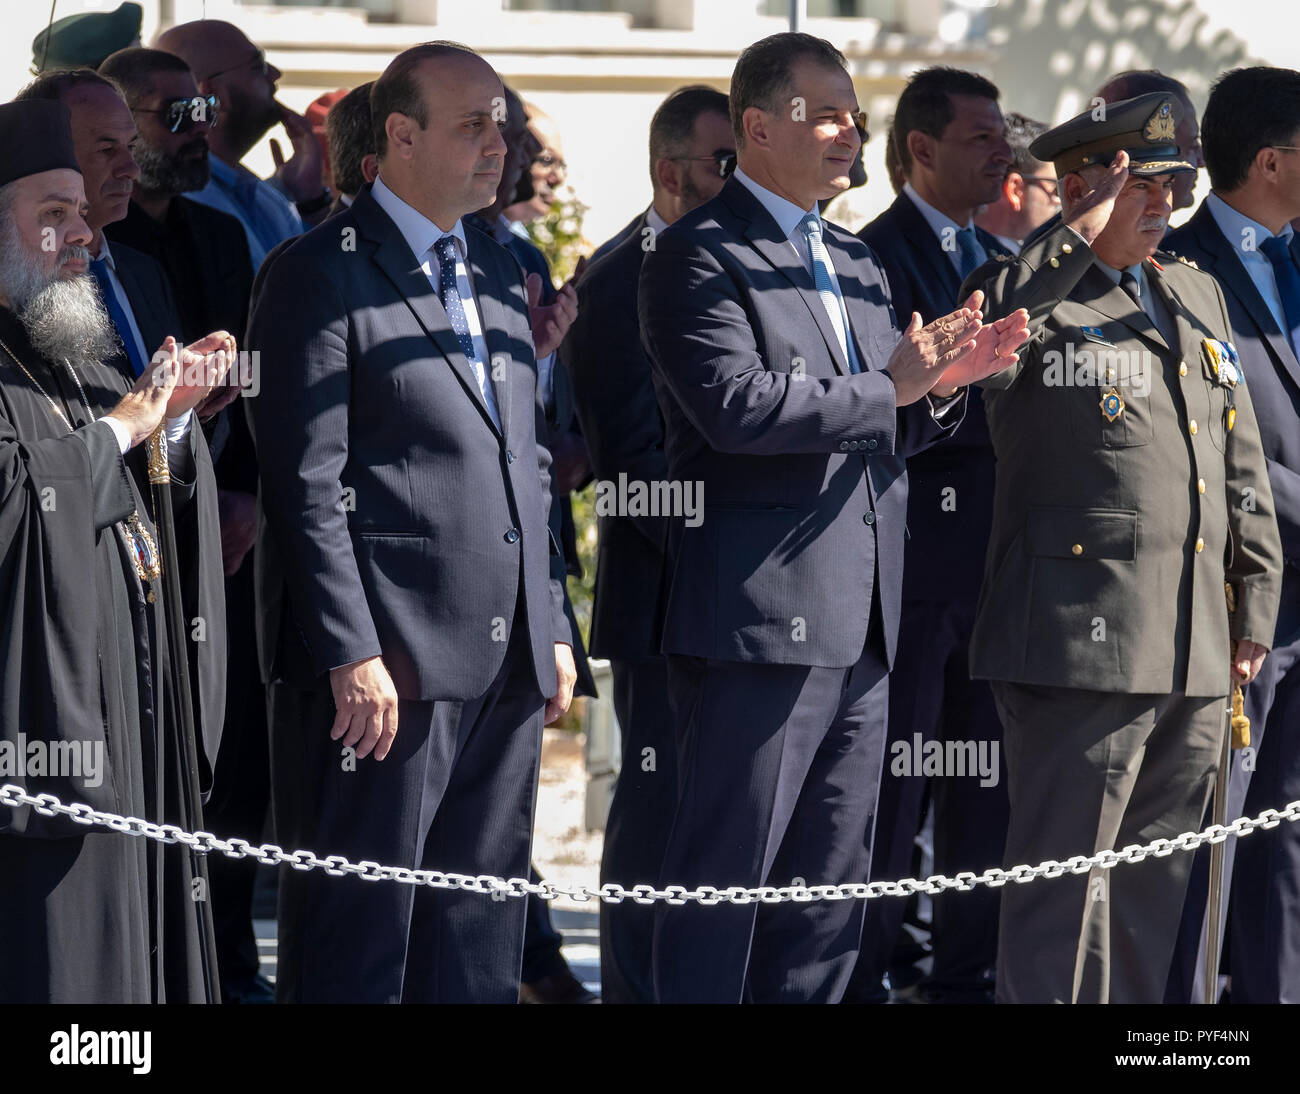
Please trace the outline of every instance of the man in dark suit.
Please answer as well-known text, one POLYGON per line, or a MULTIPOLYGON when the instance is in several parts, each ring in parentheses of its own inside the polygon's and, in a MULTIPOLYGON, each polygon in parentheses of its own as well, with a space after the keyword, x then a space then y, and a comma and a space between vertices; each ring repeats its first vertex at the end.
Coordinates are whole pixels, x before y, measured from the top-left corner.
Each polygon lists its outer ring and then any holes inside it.
MULTIPOLYGON (((995 353, 1013 354, 1024 335, 1023 313, 983 328, 974 311, 980 299, 925 328, 914 314, 900 342, 885 280, 870 251, 848 232, 820 220, 816 202, 845 188, 859 143, 857 98, 838 49, 810 35, 778 33, 745 49, 733 73, 729 104, 740 165, 718 196, 659 233, 641 268, 638 311, 664 417, 669 474, 684 501, 670 522, 663 640, 678 740, 678 801, 661 872, 661 883, 719 886, 864 881, 884 744, 888 670, 896 640, 905 516, 907 456, 956 428, 964 406, 960 383, 993 370, 995 353)), ((658 906, 653 959, 656 996, 660 1001, 839 1000, 856 960, 864 906, 856 901, 764 906, 658 906)))
MULTIPOLYGON (((572 320, 572 305, 559 301, 549 316, 530 317, 523 280, 511 255, 459 220, 493 200, 505 150, 494 112, 502 82, 477 53, 452 43, 428 43, 400 53, 375 83, 371 101, 381 174, 350 208, 311 231, 277 258, 253 311, 249 340, 268 363, 253 409, 266 529, 258 553, 264 653, 269 657, 273 807, 277 836, 285 845, 326 847, 352 858, 511 877, 527 870, 542 724, 568 707, 574 676, 563 602, 563 559, 547 528, 549 468, 530 328, 544 332, 535 352, 550 353, 572 320)), ((525 904, 402 886, 348 886, 326 877, 283 872, 280 880, 278 999, 515 1002, 519 987, 525 904)))
MULTIPOLYGON (((1062 184, 1063 223, 1017 257, 988 263, 965 283, 986 290, 989 315, 1030 306, 1034 338, 1015 364, 984 381, 986 411, 998 461, 993 525, 971 648, 971 675, 991 681, 1004 729, 1011 810, 1005 855, 1010 865, 1060 860, 1195 831, 1208 806, 1232 681, 1248 682, 1264 664, 1278 610, 1282 553, 1249 381, 1242 383, 1223 294, 1212 277, 1157 251, 1170 215, 1174 173, 1192 171, 1174 144, 1177 101, 1160 91, 1110 105, 1103 118, 1089 111, 1047 132, 1031 147, 1037 158, 1053 162, 1062 184)), ((1152 1003, 1164 998, 1192 861, 1178 854, 1002 889, 997 979, 999 1002, 1152 1003)))
MULTIPOLYGON (((209 176, 207 136, 220 117, 220 107, 199 96, 193 75, 182 59, 160 50, 133 48, 117 51, 103 62, 100 74, 118 83, 138 130, 132 153, 140 169, 125 217, 105 229, 115 247, 126 245, 147 254, 163 269, 174 296, 184 337, 194 339, 213 328, 244 334, 253 272, 245 233, 235 217, 182 196, 205 186, 209 176)), ((256 532, 257 467, 243 405, 233 404, 207 425, 217 476, 227 614, 227 662, 230 680, 226 695, 225 733, 205 822, 215 833, 257 840, 263 832, 270 792, 265 690, 258 671, 254 609, 252 549, 256 532)), ((274 990, 262 976, 252 921, 252 901, 259 863, 219 856, 208 864, 223 1001, 271 1002, 274 990)))
MULTIPOLYGON (((654 197, 651 205, 604 255, 590 264, 579 283, 579 316, 560 350, 561 361, 571 373, 577 412, 597 480, 599 544, 591 634, 593 655, 611 659, 614 707, 619 726, 622 762, 606 824, 600 880, 628 885, 655 881, 676 799, 674 747, 665 660, 660 655, 657 623, 668 520, 665 515, 601 511, 602 499, 624 479, 646 485, 668 479, 662 420, 637 318, 637 286, 641 265, 658 232, 718 193, 736 156, 725 94, 700 84, 675 91, 658 108, 650 125, 650 165, 654 197)), ((601 983, 605 1002, 650 1002, 653 998, 650 958, 653 908, 626 901, 619 905, 603 904, 600 909, 601 983)))
MULTIPOLYGON (((898 652, 891 679, 888 737, 891 760, 883 774, 872 878, 895 879, 912 874, 914 841, 923 819, 927 794, 934 806, 934 870, 945 874, 1000 865, 1008 806, 1001 777, 946 771, 936 779, 921 776, 918 749, 935 740, 1000 751, 1001 729, 987 684, 968 678, 968 649, 991 518, 994 462, 979 392, 968 393, 965 418, 955 434, 908 459, 908 531, 898 652)), ((906 183, 891 207, 858 234, 884 267, 896 313, 932 321, 957 306, 962 279, 992 255, 1006 253, 995 237, 972 223, 977 207, 997 200, 1012 159, 995 86, 980 75, 939 66, 915 74, 899 98, 892 126, 906 183)), ((934 969, 918 991, 927 1002, 991 1001, 996 948, 998 893, 986 889, 932 902, 934 969)), ((849 997, 859 1001, 882 999, 906 904, 890 900, 869 903, 860 962, 849 997)))
MULTIPOLYGON (((1227 799, 1228 820, 1279 806, 1300 796, 1300 352, 1300 246, 1289 222, 1300 215, 1300 177, 1295 150, 1300 144, 1300 72, 1275 68, 1246 68, 1223 75, 1212 90, 1203 120, 1204 155, 1213 190, 1189 221, 1165 237, 1165 249, 1191 260, 1215 277, 1223 291, 1242 370, 1250 390, 1271 485, 1284 556, 1280 613, 1264 668, 1246 691, 1246 712, 1251 721, 1251 747, 1234 753, 1227 799)), ((1228 948, 1232 1000, 1237 1003, 1300 1002, 1300 830, 1285 824, 1225 845, 1225 899, 1231 894, 1228 948)), ((1170 1001, 1203 1001, 1203 973, 1197 966, 1206 902, 1205 871, 1194 871, 1184 916, 1178 988, 1171 977, 1170 1001)))

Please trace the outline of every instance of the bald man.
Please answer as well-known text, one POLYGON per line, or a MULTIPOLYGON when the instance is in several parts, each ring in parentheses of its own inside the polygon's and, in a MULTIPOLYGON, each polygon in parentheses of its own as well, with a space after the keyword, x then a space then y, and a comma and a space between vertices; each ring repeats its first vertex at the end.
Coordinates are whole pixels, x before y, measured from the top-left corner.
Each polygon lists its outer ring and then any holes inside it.
POLYGON ((169 28, 158 37, 155 47, 180 57, 191 67, 201 95, 215 95, 220 124, 210 132, 211 177, 207 186, 191 198, 239 218, 247 234, 254 272, 275 245, 325 218, 333 197, 322 182, 322 156, 309 122, 275 100, 276 84, 282 74, 237 26, 218 20, 199 20, 169 28), (276 123, 283 125, 292 143, 293 155, 285 161, 276 141, 270 143, 277 169, 271 180, 261 180, 240 163, 276 123))

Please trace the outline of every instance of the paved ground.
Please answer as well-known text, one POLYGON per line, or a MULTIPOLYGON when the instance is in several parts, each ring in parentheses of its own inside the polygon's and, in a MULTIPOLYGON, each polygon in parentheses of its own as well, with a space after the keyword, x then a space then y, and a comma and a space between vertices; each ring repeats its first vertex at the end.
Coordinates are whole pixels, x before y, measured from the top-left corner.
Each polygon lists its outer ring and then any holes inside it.
MULTIPOLYGON (((582 752, 584 741, 581 734, 560 730, 545 729, 534 838, 534 862, 543 877, 558 882, 596 886, 602 842, 601 831, 587 832, 583 823, 586 779, 582 752)), ((552 920, 565 938, 563 953, 577 977, 592 990, 599 992, 598 918, 594 905, 560 900, 552 904, 552 920)), ((256 918, 254 922, 263 974, 274 983, 277 960, 275 922, 273 918, 256 918)))

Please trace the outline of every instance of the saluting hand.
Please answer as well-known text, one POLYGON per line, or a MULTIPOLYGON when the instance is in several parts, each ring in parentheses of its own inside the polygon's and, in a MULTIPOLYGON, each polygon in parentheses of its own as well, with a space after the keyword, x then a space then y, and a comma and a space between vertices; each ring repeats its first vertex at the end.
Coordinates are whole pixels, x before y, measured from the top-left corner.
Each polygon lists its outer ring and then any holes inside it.
POLYGON ((557 350, 578 313, 577 296, 571 279, 560 289, 553 304, 543 307, 538 304, 541 296, 542 280, 539 274, 531 273, 526 278, 527 296, 536 357, 540 359, 557 350))
POLYGON ((1064 224, 1074 229, 1090 245, 1105 228, 1113 212, 1115 200, 1124 186, 1128 176, 1129 155, 1121 149, 1116 155, 1105 176, 1071 210, 1069 216, 1064 219, 1064 224))

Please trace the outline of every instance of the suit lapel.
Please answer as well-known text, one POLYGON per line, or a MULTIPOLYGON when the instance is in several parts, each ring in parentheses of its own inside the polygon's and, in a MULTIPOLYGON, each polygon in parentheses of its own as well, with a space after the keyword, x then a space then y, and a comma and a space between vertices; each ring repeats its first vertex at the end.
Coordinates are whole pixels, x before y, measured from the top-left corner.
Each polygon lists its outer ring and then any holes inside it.
POLYGON ((848 364, 829 316, 816 291, 810 270, 800 264, 797 253, 788 239, 781 236, 779 226, 742 183, 732 178, 723 191, 733 212, 746 222, 744 236, 765 260, 795 287, 817 326, 831 354, 836 370, 843 375, 849 375, 848 364))
POLYGON ((1154 291, 1160 294, 1175 324, 1178 344, 1174 349, 1182 359, 1195 359, 1199 351, 1201 336, 1191 325, 1185 317, 1192 314, 1163 273, 1155 272, 1148 262, 1147 269, 1147 278, 1154 291))
MULTIPOLYGON (((899 194, 894 203, 900 229, 905 238, 915 245, 911 248, 919 256, 942 287, 943 299, 955 301, 962 285, 957 273, 934 231, 914 203, 904 194, 899 194)), ((943 313, 951 311, 952 307, 943 309, 943 313)))
MULTIPOLYGON (((400 232, 368 193, 354 203, 352 210, 365 234, 378 244, 372 258, 401 295, 419 324, 445 358, 489 427, 496 431, 480 391, 476 375, 462 350, 440 298, 400 232)), ((488 336, 493 329, 480 311, 488 336)), ((485 337, 490 355, 493 351, 491 337, 485 337)), ((490 363, 484 363, 490 377, 490 363)))
MULTIPOLYGON (((1214 267, 1209 272, 1216 277, 1225 292, 1230 292, 1240 301, 1274 356, 1300 386, 1300 365, 1289 339, 1282 332, 1231 243, 1224 236, 1204 201, 1188 225, 1195 230, 1203 250, 1214 256, 1214 267)), ((1294 236, 1292 242, 1293 254, 1300 254, 1294 236)))

